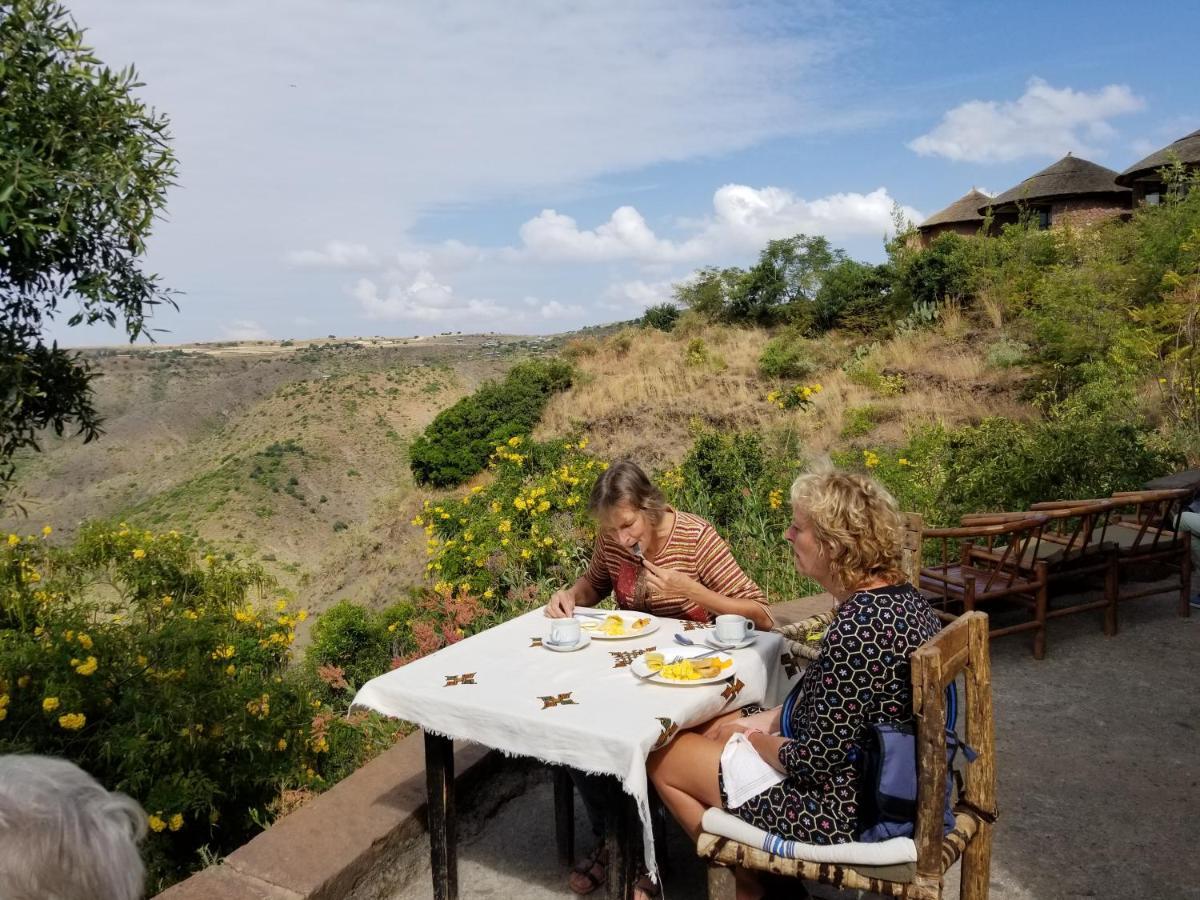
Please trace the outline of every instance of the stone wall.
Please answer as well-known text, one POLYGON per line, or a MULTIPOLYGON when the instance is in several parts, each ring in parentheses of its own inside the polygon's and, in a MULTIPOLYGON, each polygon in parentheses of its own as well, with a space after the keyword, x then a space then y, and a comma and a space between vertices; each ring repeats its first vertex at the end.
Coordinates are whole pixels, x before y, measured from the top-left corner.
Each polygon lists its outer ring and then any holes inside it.
POLYGON ((1051 227, 1061 227, 1069 224, 1075 227, 1086 226, 1129 214, 1129 203, 1102 197, 1082 197, 1055 200, 1050 209, 1050 219, 1051 227))

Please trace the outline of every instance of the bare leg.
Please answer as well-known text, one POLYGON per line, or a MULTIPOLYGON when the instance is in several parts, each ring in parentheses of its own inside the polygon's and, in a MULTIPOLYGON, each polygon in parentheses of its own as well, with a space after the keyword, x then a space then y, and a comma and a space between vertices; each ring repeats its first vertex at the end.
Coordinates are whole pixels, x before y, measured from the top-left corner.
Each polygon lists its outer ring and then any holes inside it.
POLYGON ((718 784, 718 768, 723 745, 691 732, 680 735, 666 747, 650 755, 647 761, 648 773, 664 803, 692 840, 696 841, 701 829, 701 818, 706 808, 722 806, 718 784))

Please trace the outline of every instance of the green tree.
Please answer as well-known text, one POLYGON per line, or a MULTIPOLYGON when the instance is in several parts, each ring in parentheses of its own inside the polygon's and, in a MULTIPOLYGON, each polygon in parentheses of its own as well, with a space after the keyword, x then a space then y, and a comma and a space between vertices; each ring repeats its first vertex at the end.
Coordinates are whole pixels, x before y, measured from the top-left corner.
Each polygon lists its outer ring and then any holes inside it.
POLYGON ((730 297, 746 274, 741 268, 728 268, 706 267, 697 271, 691 279, 675 284, 673 290, 675 303, 692 310, 710 320, 723 320, 730 297))
POLYGON ((826 275, 817 293, 813 306, 813 323, 819 330, 827 330, 838 327, 868 333, 889 327, 895 320, 897 311, 892 290, 891 268, 885 265, 874 266, 846 258, 832 268, 826 275))
POLYGON ((770 241, 761 253, 758 261, 737 285, 726 306, 724 317, 728 322, 767 325, 783 320, 806 322, 811 315, 809 302, 815 298, 826 275, 846 258, 843 250, 833 248, 825 237, 799 234, 789 238, 770 241))
POLYGON ((122 323, 131 342, 146 332, 146 320, 157 303, 174 303, 155 275, 144 272, 140 264, 153 220, 164 209, 166 189, 175 182, 176 160, 170 148, 166 117, 145 106, 134 94, 140 85, 132 66, 116 72, 103 65, 84 44, 84 34, 61 4, 47 0, 0 2, 0 471, 0 488, 12 485, 14 454, 23 447, 38 448, 37 433, 48 426, 60 435, 72 423, 88 442, 101 434, 101 420, 92 403, 92 371, 81 357, 46 340, 45 328, 68 300, 77 305, 67 324, 122 323))

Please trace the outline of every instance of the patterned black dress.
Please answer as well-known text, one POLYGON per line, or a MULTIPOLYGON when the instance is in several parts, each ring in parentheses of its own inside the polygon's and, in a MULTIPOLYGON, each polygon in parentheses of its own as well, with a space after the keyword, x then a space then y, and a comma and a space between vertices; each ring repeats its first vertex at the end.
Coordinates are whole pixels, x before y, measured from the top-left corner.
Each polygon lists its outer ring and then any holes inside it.
MULTIPOLYGON (((857 774, 848 754, 856 746, 870 723, 912 720, 911 666, 908 659, 917 648, 940 631, 942 624, 923 597, 907 583, 854 593, 841 606, 824 639, 820 659, 807 667, 796 689, 800 691, 791 716, 791 733, 797 737, 783 745, 778 756, 787 773, 785 780, 729 812, 772 834, 812 844, 844 843, 854 840, 857 818, 857 774)), ((720 783, 723 805, 726 799, 723 778, 720 783)))

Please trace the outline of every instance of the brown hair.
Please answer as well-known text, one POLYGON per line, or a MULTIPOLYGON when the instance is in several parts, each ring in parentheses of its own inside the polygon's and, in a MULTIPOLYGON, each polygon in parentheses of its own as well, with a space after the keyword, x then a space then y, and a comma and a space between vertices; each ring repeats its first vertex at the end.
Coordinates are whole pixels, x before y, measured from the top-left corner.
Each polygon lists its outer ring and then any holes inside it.
POLYGON ((793 510, 807 518, 837 585, 845 590, 854 590, 871 581, 881 579, 891 584, 903 582, 906 576, 901 566, 902 522, 897 502, 876 480, 863 475, 831 470, 800 475, 790 488, 793 510))
POLYGON ((589 511, 599 521, 620 504, 645 512, 652 525, 657 525, 665 513, 666 503, 661 491, 637 464, 626 458, 611 464, 598 478, 592 490, 589 501, 589 511))

